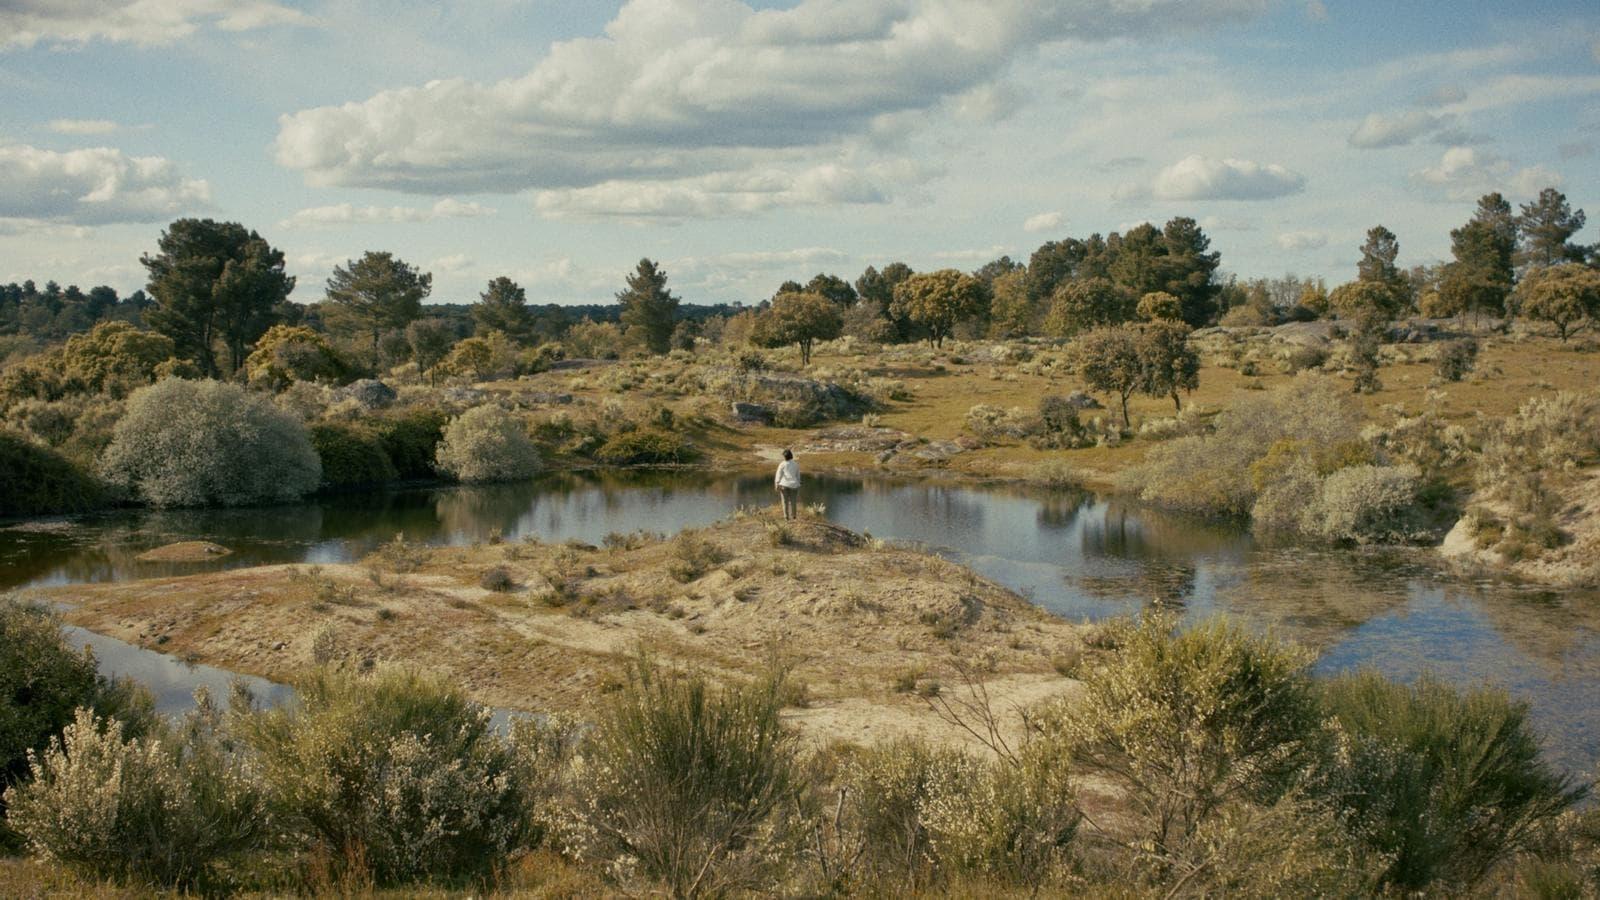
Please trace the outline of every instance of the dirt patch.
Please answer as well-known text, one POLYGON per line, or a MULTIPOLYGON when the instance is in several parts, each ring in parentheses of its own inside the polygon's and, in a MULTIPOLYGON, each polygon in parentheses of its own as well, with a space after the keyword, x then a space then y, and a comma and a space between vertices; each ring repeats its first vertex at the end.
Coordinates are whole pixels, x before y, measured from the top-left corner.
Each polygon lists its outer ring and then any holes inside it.
POLYGON ((618 685, 622 659, 646 647, 657 659, 722 678, 748 678, 775 664, 788 666, 795 686, 793 720, 811 739, 857 741, 912 734, 968 740, 931 708, 928 698, 982 688, 1008 722, 1016 709, 1074 685, 1057 672, 1058 661, 1085 653, 1079 627, 1060 620, 974 572, 928 553, 871 540, 815 517, 786 524, 769 515, 752 513, 668 540, 642 534, 609 536, 606 547, 530 542, 450 548, 391 545, 358 565, 264 567, 104 585, 79 585, 39 591, 44 598, 69 604, 68 621, 117 638, 227 669, 287 682, 321 658, 362 666, 381 660, 402 660, 451 674, 482 702, 513 709, 585 711, 618 685), (509 576, 510 590, 485 590, 483 573, 499 567, 509 576))
POLYGON ((144 552, 136 557, 137 561, 148 562, 181 563, 210 561, 230 555, 233 551, 220 545, 205 541, 184 541, 169 544, 144 552))

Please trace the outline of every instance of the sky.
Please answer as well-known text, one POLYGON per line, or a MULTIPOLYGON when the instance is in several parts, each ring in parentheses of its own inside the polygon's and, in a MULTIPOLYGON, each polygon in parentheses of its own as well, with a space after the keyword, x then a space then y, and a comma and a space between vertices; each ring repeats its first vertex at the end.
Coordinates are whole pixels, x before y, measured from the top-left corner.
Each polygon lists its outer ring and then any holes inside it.
POLYGON ((387 250, 434 274, 434 301, 472 302, 494 276, 517 279, 533 303, 609 303, 641 256, 659 260, 684 302, 760 302, 785 281, 828 271, 853 280, 868 264, 971 270, 1004 254, 1023 262, 1042 242, 1190 215, 1203 225, 1228 274, 1352 279, 1366 229, 1381 222, 1399 236, 1401 265, 1437 263, 1482 193, 1500 190, 1516 205, 1553 186, 1596 219, 1577 239, 1600 242, 1600 10, 1593 2, 1290 0, 627 0, 475 0, 471 3, 349 0, 0 0, 0 282, 35 280, 137 289, 164 225, 188 215, 242 222, 285 252, 301 303, 319 300, 331 269, 370 250, 387 250))

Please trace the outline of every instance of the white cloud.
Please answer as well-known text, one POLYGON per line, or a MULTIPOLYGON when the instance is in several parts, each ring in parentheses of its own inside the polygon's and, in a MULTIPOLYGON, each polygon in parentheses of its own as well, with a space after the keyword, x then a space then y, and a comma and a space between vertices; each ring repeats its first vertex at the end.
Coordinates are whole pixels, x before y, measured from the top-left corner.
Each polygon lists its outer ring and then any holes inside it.
POLYGON ((843 192, 842 202, 879 202, 905 186, 871 165, 894 157, 880 148, 933 111, 983 120, 1006 114, 1017 102, 1004 77, 1018 53, 1059 40, 1090 41, 1159 34, 1248 18, 1269 8, 1271 0, 1090 0, 1069 4, 1037 0, 960 4, 937 0, 804 0, 791 9, 757 11, 739 0, 629 0, 605 28, 604 36, 556 42, 528 74, 491 84, 453 78, 380 93, 360 102, 308 109, 281 117, 274 153, 280 165, 301 171, 312 184, 382 187, 421 193, 538 190, 537 207, 549 215, 655 219, 748 214, 780 206, 805 206, 821 194, 843 192), (820 186, 799 184, 830 169, 850 184, 820 186))
POLYGON ((1328 242, 1327 234, 1317 231, 1293 231, 1277 235, 1275 239, 1277 246, 1286 251, 1300 251, 1324 247, 1328 242))
POLYGON ((1406 145, 1443 127, 1450 121, 1450 117, 1440 116, 1421 110, 1411 110, 1391 115, 1371 113, 1361 122, 1348 138, 1348 144, 1352 147, 1363 149, 1374 149, 1406 145))
POLYGON ((466 254, 459 253, 448 255, 434 259, 429 264, 429 270, 446 274, 457 274, 465 271, 473 267, 475 261, 466 254))
POLYGON ((1185 201, 1204 200, 1267 200, 1303 191, 1305 177, 1276 164, 1261 164, 1250 160, 1209 158, 1198 155, 1192 155, 1164 169, 1157 175, 1152 191, 1156 199, 1185 201))
POLYGON ((52 131, 59 134, 74 135, 96 135, 107 134, 117 131, 119 126, 116 122, 108 120, 92 119, 56 119, 49 122, 47 127, 52 131))
POLYGON ((475 202, 464 202, 445 197, 429 207, 389 206, 357 206, 347 203, 302 209, 280 222, 280 228, 299 228, 381 223, 414 223, 446 218, 473 218, 493 215, 495 210, 475 202))
POLYGON ((1323 0, 1308 0, 1305 7, 1305 13, 1307 18, 1313 22, 1322 23, 1328 21, 1329 15, 1327 8, 1323 0))
POLYGON ((1247 220, 1227 218, 1213 215, 1209 215, 1199 218, 1198 223, 1205 231, 1256 231, 1256 223, 1247 220))
POLYGON ((1052 230, 1059 228, 1064 220, 1063 214, 1058 211, 1050 211, 1036 214, 1027 218, 1023 224, 1023 229, 1029 233, 1033 233, 1052 230))
POLYGON ((752 215, 783 207, 803 207, 883 203, 887 198, 873 174, 830 164, 796 172, 771 169, 712 174, 700 177, 655 181, 612 180, 588 187, 541 191, 534 200, 539 214, 552 219, 620 219, 630 221, 671 223, 696 218, 752 215))
POLYGON ((1546 187, 1558 187, 1564 182, 1560 174, 1543 166, 1519 168, 1509 159, 1471 147, 1457 146, 1446 150, 1438 163, 1414 172, 1412 177, 1421 184, 1440 191, 1445 198, 1454 201, 1468 201, 1495 190, 1508 192, 1515 196, 1529 196, 1546 187))
POLYGON ((935 251, 929 254, 930 258, 944 262, 967 263, 986 263, 1012 253, 1011 249, 1001 245, 993 245, 985 248, 975 248, 935 251))
POLYGON ((75 46, 97 41, 129 43, 145 46, 167 45, 191 35, 207 24, 226 31, 247 31, 275 25, 306 25, 314 21, 303 12, 266 0, 73 0, 64 3, 51 0, 22 0, 0 4, 0 50, 31 47, 42 43, 48 46, 75 46))
POLYGON ((210 208, 210 188, 204 180, 184 178, 174 162, 160 157, 130 157, 113 148, 97 148, 58 152, 17 144, 0 144, 0 217, 83 225, 157 221, 210 208))

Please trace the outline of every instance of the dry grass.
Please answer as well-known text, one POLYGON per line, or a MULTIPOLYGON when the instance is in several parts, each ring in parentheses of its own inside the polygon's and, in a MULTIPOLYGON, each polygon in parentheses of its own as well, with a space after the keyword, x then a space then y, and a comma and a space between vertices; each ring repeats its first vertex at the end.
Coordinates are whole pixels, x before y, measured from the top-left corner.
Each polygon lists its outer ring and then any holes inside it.
POLYGON ((747 515, 722 522, 693 536, 719 551, 696 559, 693 576, 684 567, 684 544, 652 536, 608 549, 575 545, 523 544, 513 559, 496 546, 420 549, 413 572, 376 585, 365 566, 275 566, 108 585, 80 585, 41 591, 49 599, 70 604, 69 621, 114 637, 218 666, 282 681, 313 662, 318 644, 334 640, 351 663, 400 659, 451 674, 482 702, 513 709, 586 711, 614 679, 618 659, 647 642, 658 656, 722 677, 755 675, 779 652, 795 656, 792 677, 808 685, 809 707, 792 714, 799 725, 819 737, 869 741, 894 733, 939 731, 919 697, 894 691, 895 675, 914 666, 936 680, 955 657, 991 659, 996 694, 1032 700, 1067 687, 1054 662, 1061 651, 1081 645, 1076 627, 1049 615, 1007 590, 935 555, 879 545, 815 517, 788 524, 789 542, 773 545, 766 515, 747 515), (490 565, 502 566, 516 587, 509 593, 485 589, 479 579, 490 565))

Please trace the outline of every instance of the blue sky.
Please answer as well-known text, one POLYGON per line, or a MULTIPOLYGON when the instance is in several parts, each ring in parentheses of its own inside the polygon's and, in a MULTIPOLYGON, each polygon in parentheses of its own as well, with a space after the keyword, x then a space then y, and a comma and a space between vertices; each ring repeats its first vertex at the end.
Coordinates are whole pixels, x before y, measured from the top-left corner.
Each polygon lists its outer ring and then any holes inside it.
MULTIPOLYGON (((163 224, 189 214, 243 221, 287 253, 301 302, 317 300, 331 267, 368 249, 389 250, 435 273, 435 300, 469 301, 499 274, 518 279, 535 302, 606 302, 641 255, 661 260, 679 294, 689 302, 760 301, 782 281, 828 271, 853 279, 868 263, 971 269, 1003 253, 1023 260, 1042 241, 1189 215, 1201 221, 1230 273, 1351 278, 1365 229, 1381 221, 1400 236, 1402 264, 1439 262, 1480 194, 1497 189, 1519 203, 1551 185, 1600 216, 1600 12, 1591 3, 1273 2, 1269 0, 824 0, 753 4, 736 0, 498 0, 450 5, 359 0, 9 0, 0 4, 0 282, 32 278, 136 288, 163 224)), ((1578 239, 1600 241, 1600 220, 1578 239)))

